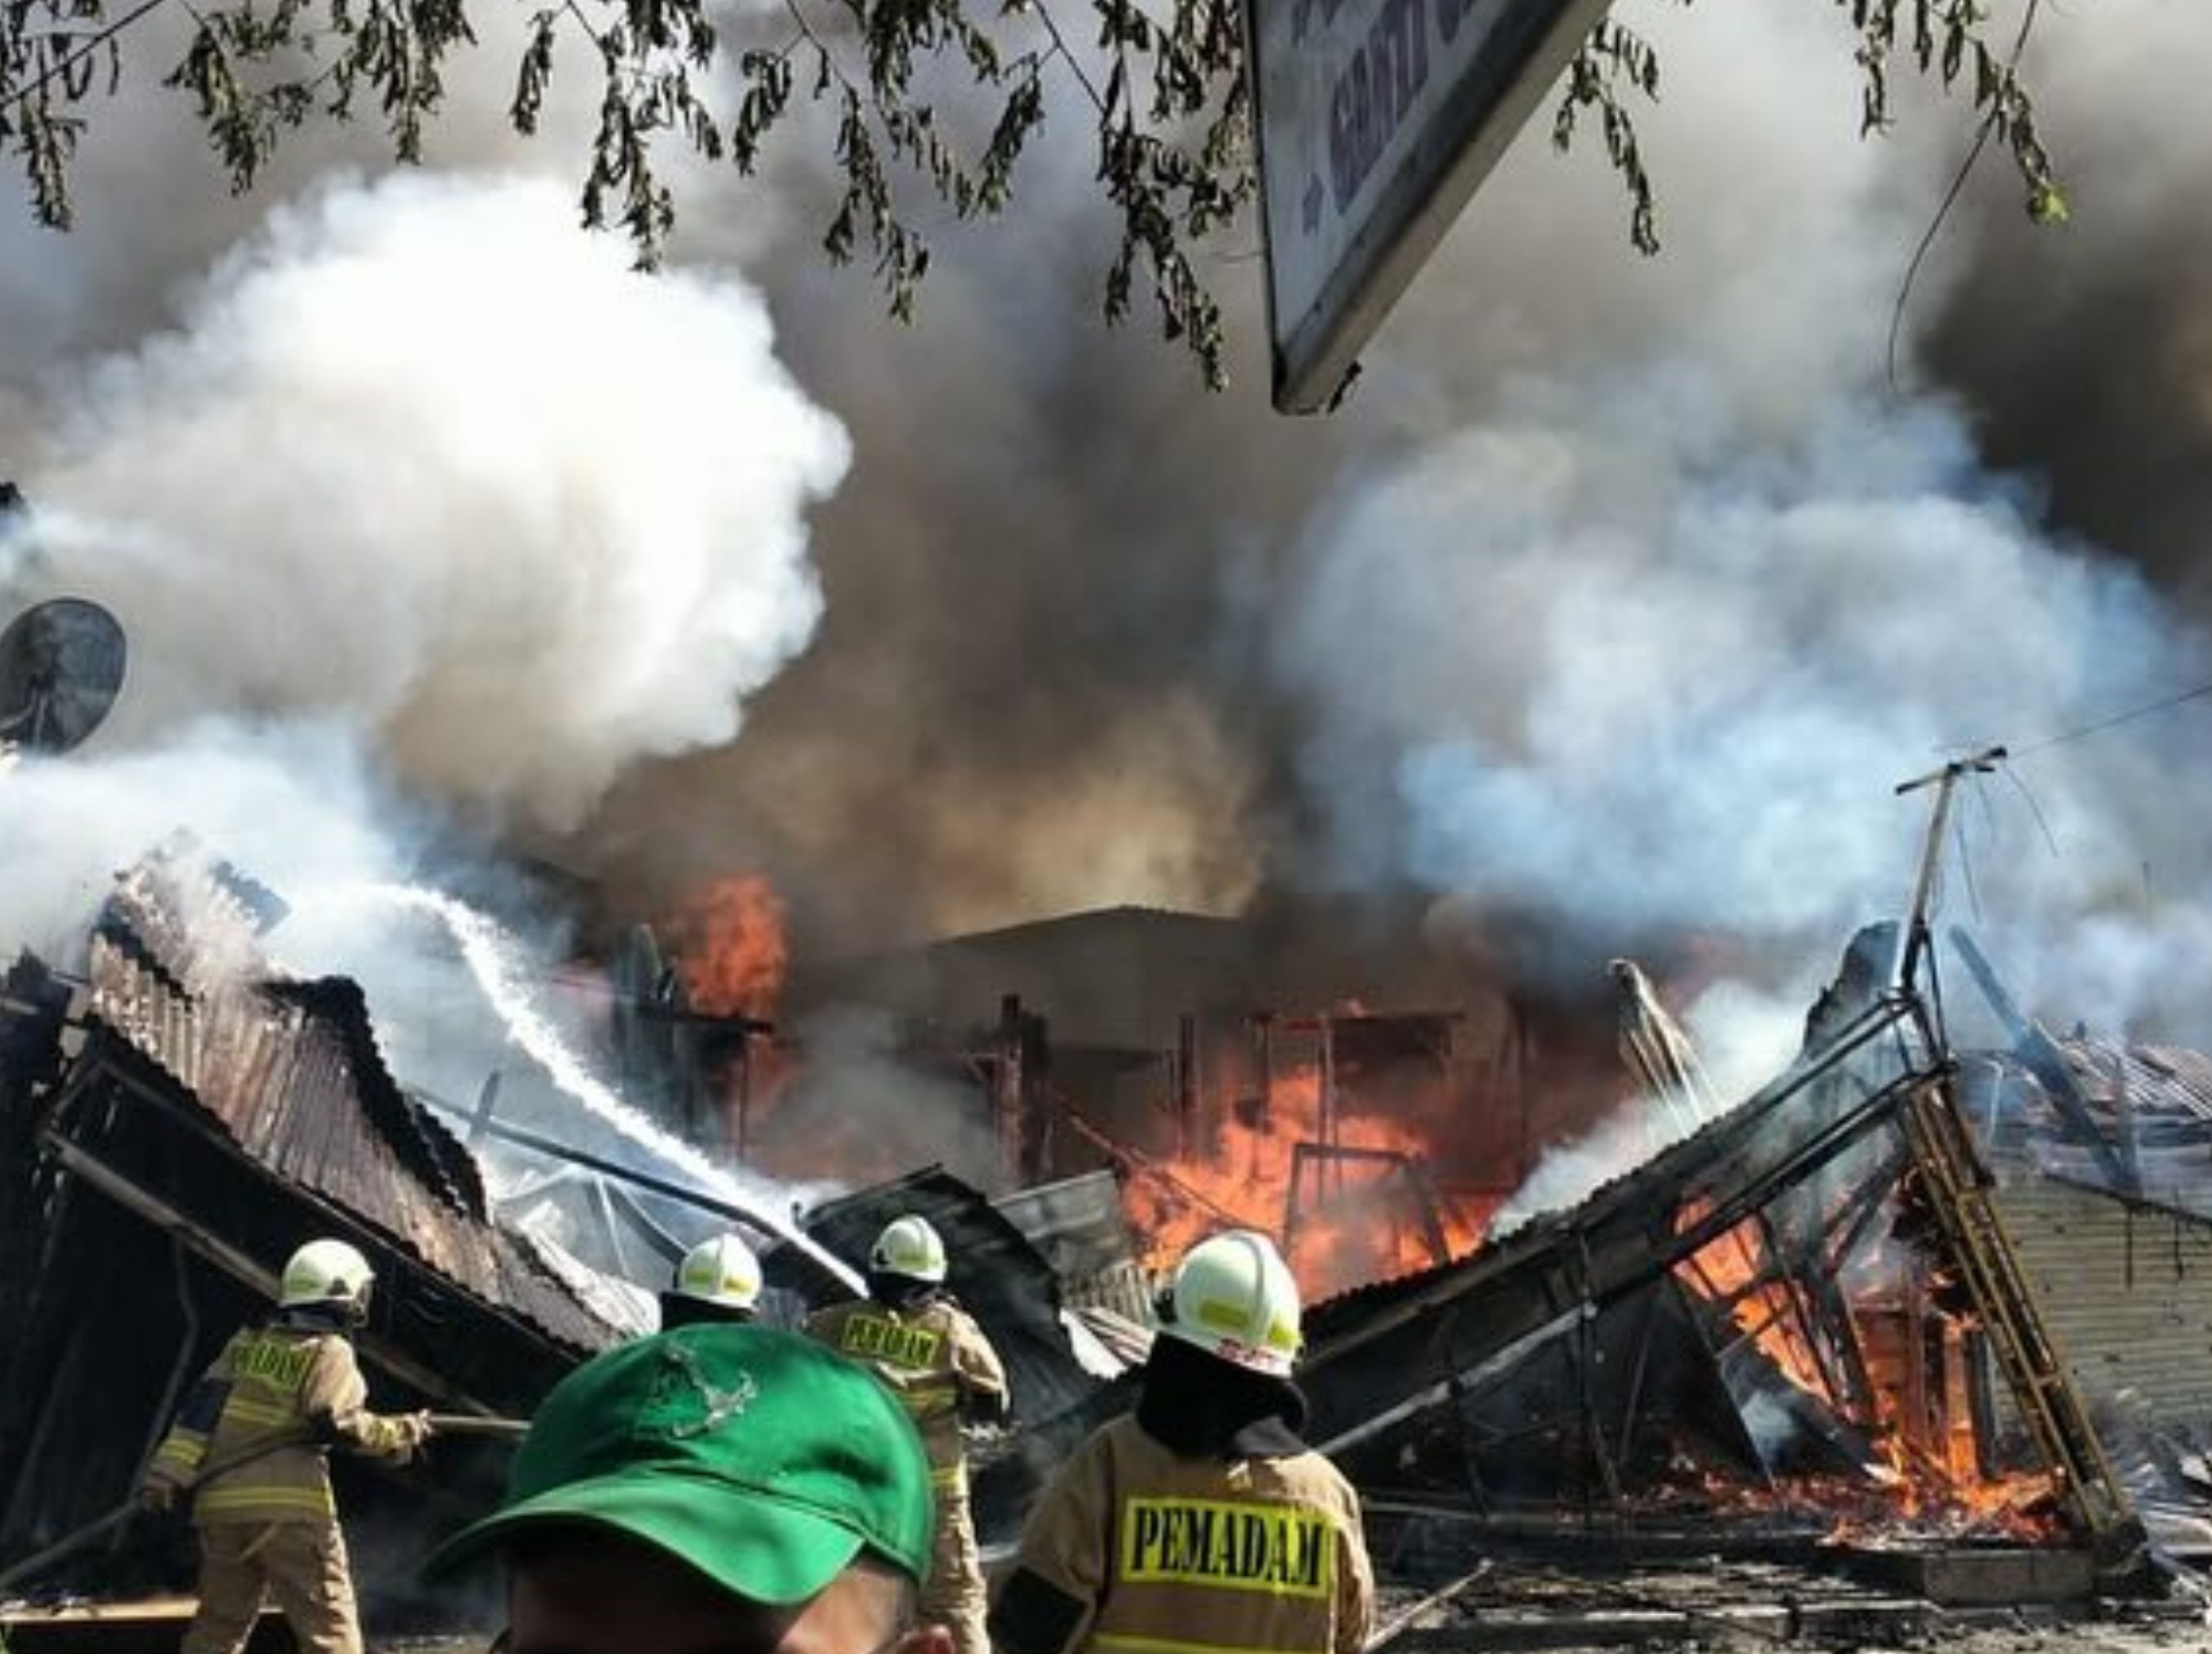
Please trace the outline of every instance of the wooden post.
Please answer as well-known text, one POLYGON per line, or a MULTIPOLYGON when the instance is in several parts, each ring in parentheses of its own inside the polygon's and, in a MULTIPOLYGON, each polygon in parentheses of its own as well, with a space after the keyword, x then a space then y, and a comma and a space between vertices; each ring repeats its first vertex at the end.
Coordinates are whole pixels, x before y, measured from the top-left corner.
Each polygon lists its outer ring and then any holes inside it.
MULTIPOLYGON (((1339 1146, 1333 1017, 1324 1012, 1319 1019, 1319 1084, 1317 1136, 1323 1147, 1333 1150, 1339 1146)), ((1325 1162, 1320 1184, 1333 1193, 1342 1193, 1342 1167, 1332 1159, 1325 1162)))
POLYGON ((1256 1130, 1263 1135, 1271 1128, 1273 1075, 1273 1035, 1275 1018, 1272 1011, 1256 1013, 1252 1019, 1257 1104, 1256 1130))
POLYGON ((1002 996, 992 1100, 1000 1173, 1006 1189, 1021 1186, 1024 1160, 1023 1079, 1024 1055, 1022 1003, 1018 994, 1008 994, 1002 996))
POLYGON ((1199 1097, 1197 1067, 1197 1022, 1194 1014, 1185 1012, 1179 1016, 1176 1058, 1175 1098, 1178 1158, 1188 1162, 1195 1158, 1208 1158, 1202 1142, 1198 1117, 1199 1097))
POLYGON ((750 1149, 750 1121, 752 1097, 752 1055, 754 1031, 749 1025, 740 1029, 736 1055, 735 1112, 732 1147, 735 1162, 741 1166, 747 1164, 750 1149))
POLYGON ((473 1150, 478 1146, 494 1117, 502 1083, 502 1070, 495 1067, 488 1075, 481 1090, 476 1108, 471 1116, 465 1140, 468 1146, 473 1150))

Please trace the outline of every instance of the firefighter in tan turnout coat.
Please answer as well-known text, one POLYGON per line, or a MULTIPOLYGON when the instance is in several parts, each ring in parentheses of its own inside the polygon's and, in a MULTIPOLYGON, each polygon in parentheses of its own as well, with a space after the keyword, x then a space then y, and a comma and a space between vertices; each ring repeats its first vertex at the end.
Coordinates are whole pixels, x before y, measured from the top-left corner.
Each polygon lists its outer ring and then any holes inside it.
POLYGON ((1012 1572, 992 1610, 988 1629, 998 1654, 1358 1654, 1371 1630, 1375 1592, 1356 1493, 1335 1467, 1298 1439, 1306 1406, 1288 1378, 1301 1343, 1297 1285, 1271 1242, 1255 1232, 1230 1231, 1194 1246, 1177 1270, 1169 1317, 1153 1344, 1135 1412, 1098 1430, 1061 1469, 1032 1508, 1012 1572))
POLYGON ((1009 1413, 1009 1388, 1002 1362, 975 1322, 943 1290, 948 1266, 943 1240, 925 1219, 908 1215, 887 1225, 870 1254, 868 1299, 831 1306, 811 1317, 809 1332, 829 1346, 869 1366, 891 1388, 915 1424, 927 1449, 938 1509, 932 1572, 921 1596, 923 1621, 944 1624, 951 1631, 958 1654, 988 1654, 985 1632, 986 1589, 970 1508, 962 1424, 1000 1422, 1009 1413))
POLYGON ((415 1456, 430 1432, 427 1414, 382 1416, 366 1410, 367 1390, 348 1335, 363 1322, 374 1277, 365 1257, 344 1242, 319 1239, 299 1249, 283 1272, 278 1314, 269 1324, 235 1334, 191 1394, 152 1460, 141 1497, 148 1505, 165 1511, 184 1496, 191 1498, 201 1555, 198 1609, 183 1641, 182 1654, 234 1654, 247 1641, 265 1596, 274 1596, 304 1654, 361 1654, 362 1644, 346 1548, 338 1526, 325 1460, 331 1446, 400 1462, 415 1456))

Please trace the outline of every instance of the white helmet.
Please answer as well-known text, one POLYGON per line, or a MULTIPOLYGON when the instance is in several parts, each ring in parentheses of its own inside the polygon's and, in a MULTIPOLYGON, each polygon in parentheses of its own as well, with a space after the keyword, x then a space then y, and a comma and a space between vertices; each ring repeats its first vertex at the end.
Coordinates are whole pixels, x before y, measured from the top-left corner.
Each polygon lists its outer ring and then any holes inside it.
POLYGON ((1263 1234, 1239 1229, 1215 1236, 1193 1247, 1178 1266, 1172 1288, 1173 1317, 1159 1329, 1160 1335, 1187 1343, 1232 1365, 1271 1377, 1288 1377, 1302 1347, 1300 1298, 1296 1281, 1273 1244, 1263 1234))
POLYGON ((870 1254, 869 1265, 872 1272, 906 1278, 933 1285, 944 1283, 948 1270, 944 1242, 935 1228, 921 1217, 909 1215, 895 1219, 883 1230, 870 1254))
POLYGON ((284 1268, 280 1284, 279 1305, 286 1309, 326 1305, 340 1309, 356 1320, 365 1317, 374 1276, 369 1262, 358 1250, 345 1242, 326 1238, 309 1242, 294 1253, 284 1268))
POLYGON ((686 1253, 678 1265, 670 1290, 673 1296, 721 1309, 750 1312, 757 1307, 763 1286, 761 1265, 750 1248, 735 1234, 723 1234, 702 1242, 686 1253))

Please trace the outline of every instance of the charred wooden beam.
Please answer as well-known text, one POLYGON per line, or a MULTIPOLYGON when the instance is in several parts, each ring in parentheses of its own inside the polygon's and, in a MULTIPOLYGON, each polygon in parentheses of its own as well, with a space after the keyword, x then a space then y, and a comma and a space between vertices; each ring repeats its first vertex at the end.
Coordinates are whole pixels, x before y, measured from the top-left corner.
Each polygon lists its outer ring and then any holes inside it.
MULTIPOLYGON (((278 1297, 278 1276, 250 1256, 219 1239, 173 1207, 137 1186, 134 1182, 54 1131, 41 1133, 40 1147, 71 1176, 165 1233, 193 1254, 272 1304, 278 1297)), ((444 1377, 366 1331, 356 1339, 365 1357, 422 1394, 441 1399, 463 1411, 485 1416, 496 1416, 496 1411, 459 1389, 444 1377)))

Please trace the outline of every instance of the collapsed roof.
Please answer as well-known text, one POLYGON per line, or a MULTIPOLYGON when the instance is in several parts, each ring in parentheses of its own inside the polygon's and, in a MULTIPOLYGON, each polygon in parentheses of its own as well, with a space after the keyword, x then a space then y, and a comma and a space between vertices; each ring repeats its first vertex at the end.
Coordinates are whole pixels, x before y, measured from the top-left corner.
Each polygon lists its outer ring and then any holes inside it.
MULTIPOLYGON (((9 1055, 0 1077, 0 1552, 20 1556, 100 1514, 131 1493, 149 1436, 234 1328, 264 1312, 285 1258, 305 1238, 325 1234, 351 1241, 370 1258, 380 1280, 361 1346, 378 1393, 462 1411, 526 1414, 569 1366, 618 1336, 544 1250, 494 1220, 472 1157, 395 1082, 379 1050, 359 988, 348 981, 295 979, 271 963, 259 940, 273 898, 234 872, 179 845, 124 874, 98 918, 81 1006, 82 1044, 64 1049, 65 985, 28 958, 4 1007, 9 1055)), ((101 1558, 100 1577, 115 1578, 116 1560, 101 1558)))

